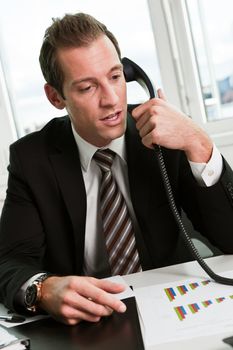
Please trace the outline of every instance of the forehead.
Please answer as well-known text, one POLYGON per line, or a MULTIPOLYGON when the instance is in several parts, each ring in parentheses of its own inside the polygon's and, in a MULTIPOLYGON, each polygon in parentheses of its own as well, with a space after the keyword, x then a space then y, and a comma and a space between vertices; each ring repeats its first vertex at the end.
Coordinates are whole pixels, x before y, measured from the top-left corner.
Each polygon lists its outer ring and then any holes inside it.
POLYGON ((81 78, 87 76, 94 76, 100 74, 104 74, 104 71, 109 71, 115 65, 119 64, 120 60, 117 52, 115 47, 111 41, 107 36, 103 35, 96 39, 89 45, 84 47, 64 48, 58 50, 57 55, 61 69, 62 69, 65 79, 74 79, 81 78))

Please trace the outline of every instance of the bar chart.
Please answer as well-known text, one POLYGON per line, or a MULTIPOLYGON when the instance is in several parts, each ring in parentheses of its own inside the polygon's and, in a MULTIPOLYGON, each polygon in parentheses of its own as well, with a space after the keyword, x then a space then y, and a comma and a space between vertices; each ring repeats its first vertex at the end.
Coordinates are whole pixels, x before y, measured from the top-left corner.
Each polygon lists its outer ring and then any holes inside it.
MULTIPOLYGON (((195 279, 189 279, 172 282, 168 284, 160 284, 135 290, 136 298, 146 331, 146 345, 156 344, 194 337, 220 333, 233 328, 233 291, 232 286, 221 285, 207 278, 200 278, 196 277, 195 279)), ((227 273, 233 275, 233 271, 227 273)))
MULTIPOLYGON (((206 312, 207 308, 212 305, 219 304, 228 299, 229 297, 233 301, 233 295, 231 294, 227 296, 216 296, 212 298, 207 299, 196 302, 174 306, 173 309, 179 320, 182 321, 186 319, 187 315, 194 314, 201 312, 206 312)), ((208 286, 211 282, 208 278, 207 280, 197 281, 165 288, 164 289, 165 295, 170 302, 174 302, 178 296, 183 296, 193 292, 198 288, 204 288, 208 286)), ((232 305, 233 307, 233 302, 232 305)))

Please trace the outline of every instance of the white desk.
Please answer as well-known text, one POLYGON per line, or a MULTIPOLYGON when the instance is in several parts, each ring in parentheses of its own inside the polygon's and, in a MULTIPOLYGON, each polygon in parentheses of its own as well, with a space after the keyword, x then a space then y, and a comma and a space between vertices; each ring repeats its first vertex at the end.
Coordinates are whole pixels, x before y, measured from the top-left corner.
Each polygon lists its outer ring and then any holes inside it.
MULTIPOLYGON (((12 330, 18 336, 27 336, 31 338, 33 343, 33 349, 38 350, 44 349, 48 350, 57 349, 76 349, 80 341, 79 337, 75 338, 78 333, 77 328, 79 327, 68 327, 58 323, 52 322, 48 319, 33 323, 32 326, 22 325, 12 330), (60 343, 57 343, 57 335, 60 334, 60 343), (40 343, 44 341, 43 347, 40 343), (53 344, 54 340, 55 336, 55 345, 53 344)), ((197 262, 188 262, 190 263, 181 264, 130 275, 124 277, 127 283, 135 288, 137 288, 178 281, 194 277, 204 277, 204 272, 197 262)), ((222 342, 223 337, 233 336, 233 328, 231 332, 208 336, 189 339, 184 341, 180 341, 152 346, 151 346, 145 350, 231 350, 230 346, 222 342)), ((208 258, 206 260, 210 267, 217 273, 221 273, 222 271, 233 270, 233 255, 208 258)), ((122 343, 122 349, 125 348, 122 343)), ((0 311, 2 307, 0 303, 0 311)))
MULTIPOLYGON (((196 276, 197 277, 203 276, 203 271, 196 261, 187 263, 171 266, 129 275, 124 277, 127 283, 136 288, 176 281, 196 276)), ((149 347, 150 350, 154 349, 158 350, 198 350, 229 350, 231 347, 221 341, 223 338, 229 336, 233 336, 233 328, 232 331, 216 335, 194 338, 188 340, 156 345, 158 346, 149 347)), ((221 273, 222 271, 233 270, 233 255, 229 255, 227 256, 221 256, 205 259, 211 268, 217 273, 221 273)))

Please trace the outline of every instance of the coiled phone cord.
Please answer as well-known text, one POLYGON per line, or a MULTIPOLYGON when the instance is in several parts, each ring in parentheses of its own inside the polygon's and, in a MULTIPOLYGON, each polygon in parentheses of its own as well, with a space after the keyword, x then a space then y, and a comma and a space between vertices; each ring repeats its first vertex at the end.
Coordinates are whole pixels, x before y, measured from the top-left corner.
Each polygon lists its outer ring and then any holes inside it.
MULTIPOLYGON (((206 263, 200 255, 197 249, 193 243, 183 223, 175 202, 169 178, 167 172, 165 164, 161 146, 157 145, 154 145, 154 150, 155 150, 162 178, 169 203, 173 215, 182 235, 183 239, 191 253, 194 258, 208 275, 214 280, 219 283, 229 285, 233 285, 233 279, 221 276, 212 271, 212 270, 206 263)), ((148 76, 136 63, 125 57, 122 60, 124 68, 124 72, 125 78, 127 82, 136 81, 145 88, 151 98, 153 98, 157 95, 153 86, 148 76)), ((129 105, 129 109, 131 112, 133 108, 138 105, 129 105)))
POLYGON ((199 264, 208 275, 214 280, 219 283, 229 285, 233 285, 233 279, 221 276, 215 273, 206 263, 199 253, 186 230, 184 223, 183 223, 179 212, 177 208, 172 190, 165 163, 162 151, 161 146, 157 145, 154 145, 154 150, 155 150, 162 178, 169 203, 171 209, 176 222, 179 228, 183 238, 188 248, 192 255, 199 264))

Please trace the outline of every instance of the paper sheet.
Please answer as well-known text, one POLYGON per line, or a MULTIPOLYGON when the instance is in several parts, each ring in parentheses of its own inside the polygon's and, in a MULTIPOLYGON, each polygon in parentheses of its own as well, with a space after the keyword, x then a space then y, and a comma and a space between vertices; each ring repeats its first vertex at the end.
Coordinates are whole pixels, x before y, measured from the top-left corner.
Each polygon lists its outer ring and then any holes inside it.
MULTIPOLYGON (((0 326, 5 326, 3 327, 9 328, 21 325, 27 323, 39 320, 44 318, 48 318, 50 316, 42 315, 38 315, 30 317, 25 317, 25 321, 21 323, 16 323, 8 322, 1 320, 0 322, 0 326)), ((9 314, 7 309, 1 304, 0 305, 0 314, 3 315, 9 316, 12 314, 9 314)))
MULTIPOLYGON (((167 342, 220 333, 233 330, 233 287, 216 283, 207 278, 195 278, 197 277, 179 281, 147 287, 135 289, 135 293, 136 299, 144 329, 143 335, 145 344, 147 347, 167 342)), ((233 277, 233 270, 222 275, 229 277, 233 277)))
POLYGON ((30 341, 27 337, 27 339, 19 339, 13 335, 9 333, 8 332, 8 331, 4 329, 0 326, 0 349, 19 350, 24 350, 29 347, 30 341))
POLYGON ((106 279, 116 283, 123 284, 125 286, 125 290, 123 292, 116 294, 114 294, 115 297, 121 300, 131 297, 135 295, 134 292, 128 285, 125 281, 122 276, 116 275, 118 276, 114 276, 107 278, 106 279))
POLYGON ((6 344, 8 344, 13 341, 18 339, 13 335, 12 335, 6 330, 1 327, 0 328, 0 347, 6 344))

